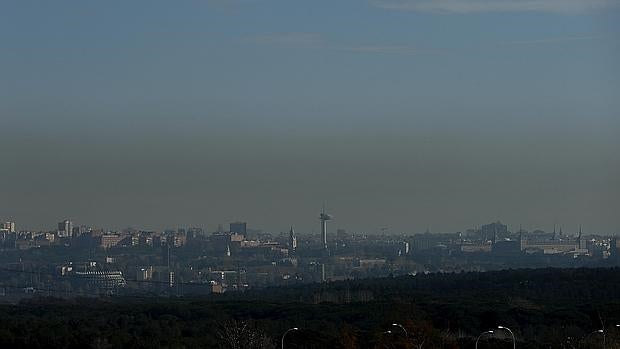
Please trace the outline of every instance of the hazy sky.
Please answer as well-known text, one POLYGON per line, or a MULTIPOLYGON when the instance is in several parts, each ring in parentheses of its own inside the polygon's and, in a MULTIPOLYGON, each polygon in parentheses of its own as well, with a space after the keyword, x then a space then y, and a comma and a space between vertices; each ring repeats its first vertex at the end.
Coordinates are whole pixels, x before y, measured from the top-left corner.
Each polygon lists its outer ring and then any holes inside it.
POLYGON ((299 232, 319 231, 318 214, 324 200, 335 219, 331 226, 372 233, 386 226, 390 232, 457 231, 499 219, 515 227, 551 229, 554 222, 574 233, 582 223, 586 232, 620 232, 620 0, 335 0, 49 1, 6 0, 0 2, 0 219, 16 220, 20 228, 53 229, 57 221, 69 216, 77 223, 112 229, 131 226, 155 229, 193 225, 215 229, 217 224, 246 219, 251 227, 278 232, 294 225, 299 232))

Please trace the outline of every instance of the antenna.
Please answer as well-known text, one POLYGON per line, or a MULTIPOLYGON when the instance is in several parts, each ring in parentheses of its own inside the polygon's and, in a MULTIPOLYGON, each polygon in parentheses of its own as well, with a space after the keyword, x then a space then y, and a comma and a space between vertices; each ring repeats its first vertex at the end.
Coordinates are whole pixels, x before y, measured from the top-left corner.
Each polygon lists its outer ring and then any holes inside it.
POLYGON ((324 246, 323 246, 325 250, 328 250, 327 239, 327 221, 331 220, 333 216, 331 216, 325 212, 325 203, 323 202, 322 212, 321 213, 319 217, 320 218, 321 228, 321 238, 324 246))

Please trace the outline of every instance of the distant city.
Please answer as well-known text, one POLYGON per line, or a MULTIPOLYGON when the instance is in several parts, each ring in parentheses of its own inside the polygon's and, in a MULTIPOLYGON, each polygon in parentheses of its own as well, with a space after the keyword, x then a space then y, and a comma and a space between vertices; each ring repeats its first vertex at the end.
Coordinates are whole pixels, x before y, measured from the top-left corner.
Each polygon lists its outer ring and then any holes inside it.
POLYGON ((183 227, 158 231, 149 231, 130 228, 119 231, 108 231, 65 219, 61 220, 53 230, 36 232, 19 229, 19 222, 5 222, 0 225, 0 274, 3 282, 0 286, 0 301, 11 302, 35 295, 46 295, 58 297, 143 294, 156 296, 217 294, 276 286, 405 275, 415 276, 420 273, 457 273, 471 271, 501 270, 511 268, 569 267, 599 267, 620 265, 620 245, 616 236, 588 233, 580 227, 574 231, 565 231, 562 226, 555 226, 549 231, 509 230, 507 225, 499 221, 452 233, 389 234, 385 232, 372 234, 353 232, 327 226, 334 217, 323 208, 317 216, 321 234, 298 233, 292 225, 288 232, 264 232, 243 221, 232 222, 226 226, 219 224, 214 232, 198 227, 183 227))

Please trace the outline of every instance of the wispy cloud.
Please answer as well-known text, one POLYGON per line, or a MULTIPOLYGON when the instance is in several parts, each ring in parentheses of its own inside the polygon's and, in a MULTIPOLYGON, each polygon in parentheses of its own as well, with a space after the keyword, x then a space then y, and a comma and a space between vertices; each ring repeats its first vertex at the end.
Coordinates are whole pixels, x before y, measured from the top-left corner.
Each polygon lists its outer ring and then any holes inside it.
POLYGON ((593 35, 591 36, 584 36, 562 37, 548 38, 529 40, 525 40, 507 41, 500 43, 507 45, 526 45, 547 44, 560 43, 576 41, 582 41, 599 39, 605 37, 601 35, 593 35))
POLYGON ((309 48, 315 48, 324 47, 326 43, 322 36, 317 33, 295 32, 288 32, 286 33, 272 33, 256 35, 246 38, 249 41, 258 44, 282 46, 290 47, 309 48))
POLYGON ((365 53, 373 53, 396 54, 415 54, 420 53, 425 51, 416 48, 412 46, 400 45, 362 45, 358 46, 348 46, 336 47, 340 50, 356 52, 365 53))
MULTIPOLYGON (((381 54, 404 55, 412 55, 434 53, 451 52, 463 50, 463 48, 449 48, 435 49, 422 48, 411 45, 391 44, 350 44, 335 42, 326 38, 322 35, 317 33, 291 32, 289 33, 275 33, 257 35, 245 38, 245 41, 258 45, 296 49, 314 49, 340 51, 363 54, 381 54)), ((544 45, 551 44, 559 44, 601 39, 605 37, 604 35, 582 35, 580 36, 551 37, 536 39, 515 40, 495 42, 490 42, 480 48, 499 48, 509 46, 544 45)))
POLYGON ((289 33, 273 33, 257 35, 246 38, 245 40, 255 44, 293 48, 316 49, 322 49, 344 51, 372 54, 374 53, 391 54, 416 54, 424 51, 409 45, 401 45, 365 44, 351 45, 330 41, 320 34, 316 33, 293 32, 289 33))
POLYGON ((528 12, 573 13, 578 13, 620 6, 620 0, 371 0, 371 3, 376 6, 392 10, 425 12, 438 13, 454 13, 459 14, 489 12, 528 12))

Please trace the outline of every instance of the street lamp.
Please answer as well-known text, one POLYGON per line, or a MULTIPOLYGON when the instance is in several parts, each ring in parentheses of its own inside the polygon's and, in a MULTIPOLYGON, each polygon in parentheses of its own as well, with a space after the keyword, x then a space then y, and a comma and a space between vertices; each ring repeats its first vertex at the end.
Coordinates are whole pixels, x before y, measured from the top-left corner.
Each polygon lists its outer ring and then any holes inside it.
POLYGON ((281 339, 281 349, 284 349, 284 344, 285 336, 291 331, 296 331, 300 329, 296 327, 293 328, 291 328, 284 332, 281 339))
POLYGON ((490 331, 486 331, 480 334, 477 339, 475 343, 475 349, 478 349, 478 343, 481 338, 482 337, 487 334, 492 334, 495 332, 492 330, 488 330, 490 331))
POLYGON ((606 349, 606 335, 604 329, 600 329, 592 332, 591 334, 595 334, 598 333, 602 334, 603 338, 603 349, 606 349))
POLYGON ((516 342, 515 337, 513 331, 506 327, 502 326, 498 326, 497 328, 499 329, 508 331, 511 335, 513 344, 513 349, 516 349, 516 342))
POLYGON ((396 323, 393 323, 392 326, 397 327, 399 327, 404 333, 406 338, 408 338, 408 333, 404 327, 400 324, 396 323))

